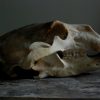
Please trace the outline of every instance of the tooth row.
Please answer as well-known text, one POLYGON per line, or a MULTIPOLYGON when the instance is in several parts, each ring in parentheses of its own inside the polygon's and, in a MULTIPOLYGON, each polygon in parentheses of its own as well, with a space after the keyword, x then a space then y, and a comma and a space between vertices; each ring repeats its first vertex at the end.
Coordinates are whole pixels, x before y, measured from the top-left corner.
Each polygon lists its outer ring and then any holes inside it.
POLYGON ((69 49, 63 52, 63 54, 64 58, 73 58, 84 57, 85 55, 85 51, 82 49, 77 49, 71 50, 73 49, 69 49))

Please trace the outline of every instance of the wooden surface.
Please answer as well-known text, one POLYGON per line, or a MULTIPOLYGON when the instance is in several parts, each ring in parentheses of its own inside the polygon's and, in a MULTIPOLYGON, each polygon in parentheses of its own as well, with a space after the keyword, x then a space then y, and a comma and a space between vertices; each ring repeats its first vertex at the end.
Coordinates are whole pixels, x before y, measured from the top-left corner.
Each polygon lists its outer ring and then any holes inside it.
MULTIPOLYGON (((9 81, 0 81, 0 97, 6 97, 10 100, 12 100, 11 97, 16 97, 13 99, 17 100, 21 100, 18 98, 21 98, 23 100, 27 100, 26 97, 29 100, 33 100, 33 97, 36 100, 40 100, 40 98, 44 99, 50 98, 48 99, 54 100, 51 98, 56 98, 63 100, 60 98, 64 98, 66 99, 71 98, 69 99, 76 98, 96 98, 100 99, 100 71, 96 71, 86 75, 81 75, 76 77, 60 78, 55 78, 37 79, 24 79, 9 81)), ((4 99, 6 98, 0 98, 0 100, 6 100, 4 99)))

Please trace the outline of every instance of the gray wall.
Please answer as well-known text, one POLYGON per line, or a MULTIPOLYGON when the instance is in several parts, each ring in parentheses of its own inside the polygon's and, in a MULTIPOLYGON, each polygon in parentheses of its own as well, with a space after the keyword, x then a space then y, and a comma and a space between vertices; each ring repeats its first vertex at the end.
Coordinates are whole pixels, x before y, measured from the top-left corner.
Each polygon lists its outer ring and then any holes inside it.
POLYGON ((100 0, 0 0, 0 33, 8 32, 9 31, 23 26, 26 25, 38 22, 44 22, 53 20, 58 19, 67 23, 83 23, 90 24, 95 30, 96 31, 100 33, 100 0))

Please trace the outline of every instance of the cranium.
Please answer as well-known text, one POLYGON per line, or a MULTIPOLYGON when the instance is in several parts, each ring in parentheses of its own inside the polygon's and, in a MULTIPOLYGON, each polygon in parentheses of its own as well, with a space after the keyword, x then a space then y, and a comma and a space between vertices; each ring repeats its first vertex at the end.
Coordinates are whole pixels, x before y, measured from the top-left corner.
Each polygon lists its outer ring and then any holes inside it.
POLYGON ((93 51, 100 52, 100 35, 95 32, 89 25, 75 25, 62 23, 68 31, 67 36, 65 40, 62 40, 59 36, 55 36, 54 40, 52 45, 48 44, 49 43, 39 42, 35 42, 31 44, 30 49, 31 51, 28 56, 28 60, 32 63, 30 65, 32 69, 40 72, 39 77, 42 78, 49 76, 53 76, 62 77, 68 76, 77 75, 81 73, 85 73, 89 71, 95 70, 99 68, 100 68, 100 58, 92 58, 88 56, 89 51, 93 51))
MULTIPOLYGON (((7 33, 1 36, 0 37, 0 65, 4 66, 0 67, 0 71, 2 71, 5 73, 2 76, 7 73, 7 76, 13 77, 20 76, 16 71, 16 67, 20 67, 22 69, 26 71, 32 69, 40 72, 39 77, 42 78, 48 76, 48 75, 53 76, 58 76, 60 77, 74 75, 86 72, 93 69, 99 68, 99 58, 91 58, 87 56, 88 52, 91 53, 90 51, 93 51, 100 52, 100 35, 93 30, 89 25, 81 25, 67 24, 57 20, 54 21, 45 23, 35 24, 29 25, 15 30, 7 33)), ((34 71, 32 75, 34 75, 34 71)))

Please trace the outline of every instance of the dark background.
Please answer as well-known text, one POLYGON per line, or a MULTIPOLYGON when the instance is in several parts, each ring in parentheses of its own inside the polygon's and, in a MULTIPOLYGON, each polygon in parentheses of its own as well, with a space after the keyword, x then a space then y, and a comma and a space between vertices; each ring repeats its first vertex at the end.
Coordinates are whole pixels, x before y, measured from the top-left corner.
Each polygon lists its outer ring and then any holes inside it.
POLYGON ((100 0, 0 0, 0 33, 4 33, 20 27, 30 24, 38 22, 45 22, 57 19, 63 21, 67 23, 80 24, 90 24, 94 29, 96 31, 100 33, 100 0))

